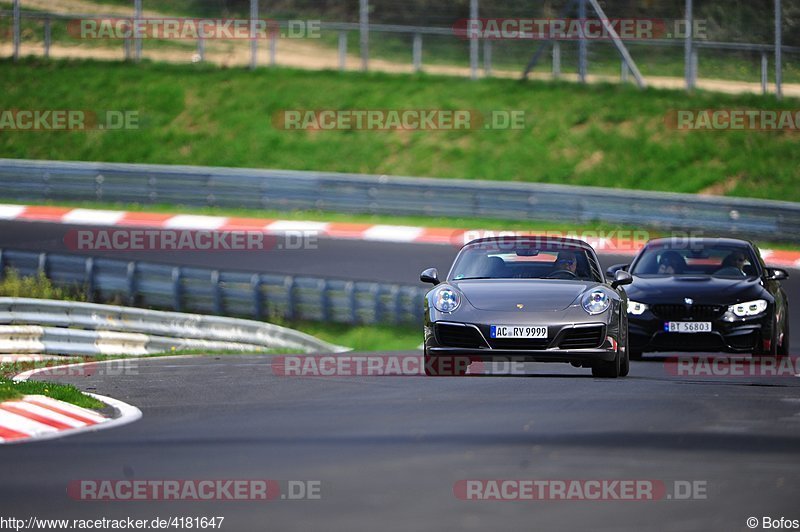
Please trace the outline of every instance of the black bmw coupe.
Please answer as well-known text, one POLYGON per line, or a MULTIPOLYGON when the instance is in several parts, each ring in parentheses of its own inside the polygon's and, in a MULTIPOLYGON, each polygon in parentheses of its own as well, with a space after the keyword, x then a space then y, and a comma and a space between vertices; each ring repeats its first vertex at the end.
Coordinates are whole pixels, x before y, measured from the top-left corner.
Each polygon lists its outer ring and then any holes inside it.
POLYGON ((621 264, 608 268, 607 273, 613 275, 620 271, 630 271, 634 282, 626 287, 630 337, 630 357, 640 359, 644 351, 728 352, 751 353, 756 356, 783 356, 789 353, 789 305, 780 281, 789 277, 786 270, 766 266, 755 245, 748 241, 726 238, 680 238, 651 239, 629 265, 621 264))
POLYGON ((621 286, 631 281, 631 275, 621 270, 609 282, 605 278, 594 250, 584 242, 572 239, 515 236, 480 239, 471 242, 461 249, 446 279, 440 281, 437 270, 432 268, 422 272, 421 280, 435 285, 425 298, 424 352, 426 373, 430 375, 463 375, 471 361, 534 361, 569 362, 576 366, 591 368, 594 376, 614 378, 628 374, 626 296, 621 286))

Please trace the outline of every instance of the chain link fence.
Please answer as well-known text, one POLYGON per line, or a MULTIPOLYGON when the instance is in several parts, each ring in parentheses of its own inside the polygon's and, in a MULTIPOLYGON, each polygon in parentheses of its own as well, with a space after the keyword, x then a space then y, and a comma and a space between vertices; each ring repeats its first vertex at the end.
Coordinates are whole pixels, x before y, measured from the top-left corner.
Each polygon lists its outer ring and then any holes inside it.
POLYGON ((755 0, 747 2, 688 0, 540 0, 459 0, 451 2, 424 0, 113 0, 1 0, 0 5, 0 53, 4 56, 48 55, 54 57, 171 61, 255 67, 277 65, 306 68, 438 73, 476 77, 485 76, 519 77, 526 71, 531 77, 550 78, 634 81, 637 68, 648 85, 668 87, 697 86, 731 92, 781 92, 775 81, 791 84, 800 83, 797 59, 800 47, 800 0, 755 0), (612 23, 649 21, 657 30, 647 35, 618 33, 633 63, 622 62, 618 44, 607 36, 580 38, 574 32, 562 38, 547 39, 540 35, 490 33, 489 23, 524 26, 525 22, 584 21, 599 21, 601 11, 612 23), (122 20, 149 20, 149 34, 140 39, 126 37, 111 24, 122 20), (223 19, 256 31, 253 20, 264 20, 266 32, 234 35, 220 31, 223 19), (187 31, 187 21, 218 20, 205 35, 187 31), (464 33, 468 23, 479 21, 484 32, 464 33), (178 33, 168 33, 156 24, 178 23, 178 33))

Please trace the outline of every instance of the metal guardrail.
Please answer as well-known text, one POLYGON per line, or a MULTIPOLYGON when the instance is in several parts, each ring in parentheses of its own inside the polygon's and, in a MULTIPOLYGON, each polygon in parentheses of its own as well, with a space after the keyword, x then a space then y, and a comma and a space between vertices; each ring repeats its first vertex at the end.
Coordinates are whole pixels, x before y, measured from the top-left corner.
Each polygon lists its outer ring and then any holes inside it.
MULTIPOLYGON (((427 290, 423 287, 317 278, 226 271, 165 265, 155 263, 0 249, 0 273, 9 267, 23 276, 38 275, 40 271, 56 285, 81 287, 92 301, 116 302, 131 306, 195 312, 220 316, 252 317, 256 320, 302 320, 356 324, 421 324, 423 297, 427 290)), ((213 319, 207 318, 191 325, 208 335, 213 319)), ((151 323, 147 332, 170 331, 175 324, 174 320, 159 330, 151 323)), ((242 329, 235 338, 243 340, 257 333, 250 329, 242 329)), ((126 319, 134 315, 131 310, 126 319)))
POLYGON ((304 209, 369 214, 472 217, 523 220, 542 220, 587 224, 596 222, 672 230, 701 231, 751 238, 767 238, 771 241, 800 242, 800 203, 725 197, 529 183, 404 177, 259 169, 0 159, 0 195, 20 201, 93 201, 150 204, 163 204, 287 210, 304 209))
POLYGON ((173 349, 193 349, 251 351, 261 351, 265 349, 288 349, 309 352, 342 352, 348 349, 333 345, 301 332, 268 323, 226 317, 157 311, 119 306, 41 299, 0 297, 0 353, 20 353, 24 352, 86 355, 107 354, 143 354, 163 352, 173 349))

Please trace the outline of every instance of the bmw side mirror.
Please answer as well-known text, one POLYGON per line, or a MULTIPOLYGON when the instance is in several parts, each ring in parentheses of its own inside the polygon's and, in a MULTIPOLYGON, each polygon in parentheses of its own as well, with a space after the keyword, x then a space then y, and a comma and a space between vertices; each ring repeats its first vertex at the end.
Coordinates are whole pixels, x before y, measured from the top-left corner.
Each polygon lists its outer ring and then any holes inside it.
POLYGON ((774 280, 779 281, 787 279, 790 276, 786 270, 779 268, 767 268, 765 278, 768 280, 774 280))
POLYGON ((622 270, 618 270, 614 275, 614 280, 611 284, 611 288, 616 288, 623 285, 627 285, 633 283, 633 278, 629 272, 622 270))
POLYGON ((431 284, 436 285, 440 284, 440 281, 438 277, 438 270, 435 268, 430 268, 423 271, 420 275, 420 281, 431 284))
POLYGON ((629 264, 623 264, 617 264, 609 267, 606 271, 608 277, 613 279, 618 271, 627 271, 629 264))

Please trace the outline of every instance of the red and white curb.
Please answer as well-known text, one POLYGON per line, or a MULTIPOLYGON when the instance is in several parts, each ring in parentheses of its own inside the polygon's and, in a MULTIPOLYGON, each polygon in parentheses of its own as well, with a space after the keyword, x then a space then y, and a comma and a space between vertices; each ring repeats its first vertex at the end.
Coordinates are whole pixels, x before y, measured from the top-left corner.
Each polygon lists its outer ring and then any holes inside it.
MULTIPOLYGON (((375 224, 285 220, 180 214, 136 212, 48 206, 36 206, 0 204, 0 220, 10 220, 98 226, 156 229, 220 231, 255 231, 273 235, 292 233, 312 234, 325 238, 383 242, 450 245, 459 248, 468 241, 483 236, 519 235, 520 231, 488 230, 475 230, 375 224)), ((572 236, 585 240, 601 254, 635 255, 647 240, 645 231, 612 231, 608 232, 587 230, 562 232, 530 232, 531 235, 572 236)), ((800 251, 761 249, 762 257, 772 265, 794 268, 800 268, 800 251)))
MULTIPOLYGON (((118 400, 97 394, 86 394, 116 409, 119 415, 111 419, 97 412, 41 395, 27 395, 20 399, 4 401, 0 403, 0 444, 10 444, 59 438, 80 433, 112 428, 133 422, 141 418, 142 414, 138 408, 118 400)), ((43 371, 51 371, 70 366, 57 366, 34 369, 17 375, 13 380, 18 382, 27 380, 32 376, 43 371)))

